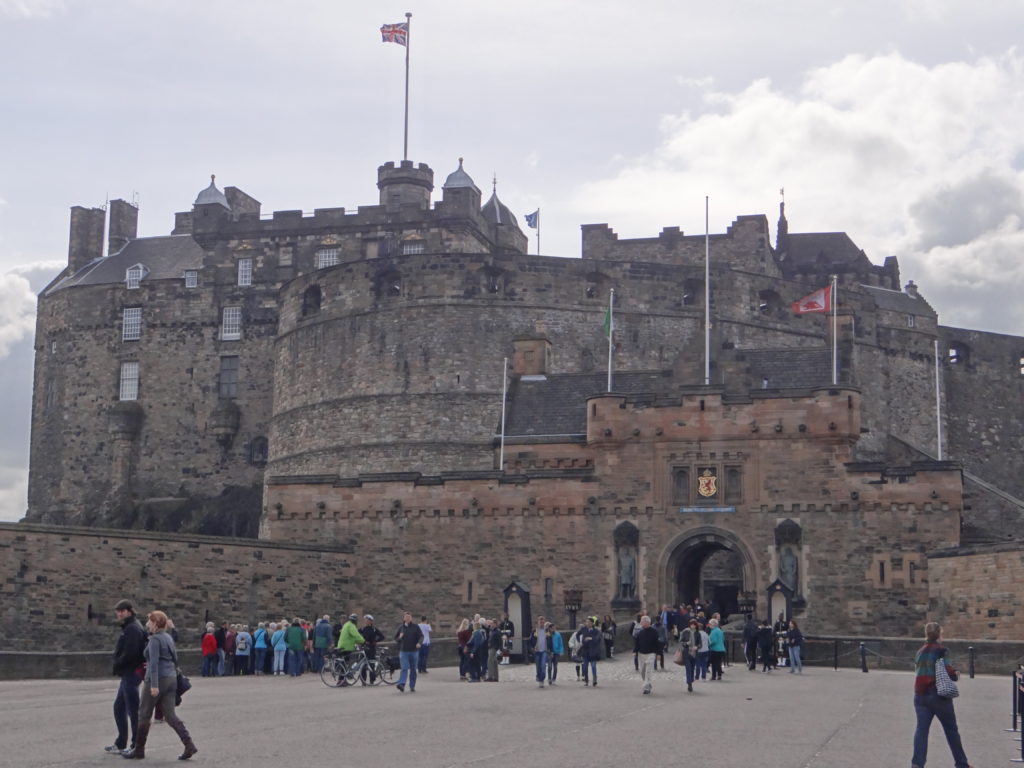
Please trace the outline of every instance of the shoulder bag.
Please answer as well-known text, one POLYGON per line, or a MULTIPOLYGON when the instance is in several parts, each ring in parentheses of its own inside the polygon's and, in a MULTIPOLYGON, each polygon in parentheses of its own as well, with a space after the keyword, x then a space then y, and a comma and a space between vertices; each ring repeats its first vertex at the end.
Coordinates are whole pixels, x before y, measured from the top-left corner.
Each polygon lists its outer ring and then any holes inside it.
POLYGON ((936 690, 939 697, 951 699, 959 696, 959 691, 957 685, 951 678, 948 672, 944 659, 940 658, 936 662, 935 672, 936 690))

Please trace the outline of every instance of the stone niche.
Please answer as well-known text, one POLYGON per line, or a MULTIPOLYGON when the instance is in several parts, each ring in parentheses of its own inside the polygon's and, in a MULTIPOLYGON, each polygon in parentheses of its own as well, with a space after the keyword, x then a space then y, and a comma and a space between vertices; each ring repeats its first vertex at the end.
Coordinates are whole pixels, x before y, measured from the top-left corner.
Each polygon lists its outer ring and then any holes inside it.
POLYGON ((635 612, 640 609, 638 569, 639 537, 639 530, 632 522, 624 521, 614 528, 613 537, 615 553, 615 593, 611 602, 612 608, 617 611, 635 612))

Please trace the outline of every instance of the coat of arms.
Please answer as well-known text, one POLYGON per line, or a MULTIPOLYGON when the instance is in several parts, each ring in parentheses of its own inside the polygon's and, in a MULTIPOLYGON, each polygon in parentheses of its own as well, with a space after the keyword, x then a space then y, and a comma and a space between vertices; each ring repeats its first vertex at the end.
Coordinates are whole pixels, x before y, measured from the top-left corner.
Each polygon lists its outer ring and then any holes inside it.
POLYGON ((698 474, 698 493, 703 497, 707 498, 714 497, 717 493, 717 477, 713 468, 705 468, 698 474))

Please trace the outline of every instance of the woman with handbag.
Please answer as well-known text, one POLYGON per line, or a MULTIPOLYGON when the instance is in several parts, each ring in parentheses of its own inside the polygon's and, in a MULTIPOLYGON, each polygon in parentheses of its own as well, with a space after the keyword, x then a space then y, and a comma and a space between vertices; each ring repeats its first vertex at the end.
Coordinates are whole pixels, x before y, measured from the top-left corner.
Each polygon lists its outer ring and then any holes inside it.
POLYGON ((178 735, 185 748, 178 760, 188 760, 198 751, 186 727, 176 713, 176 700, 178 688, 178 675, 175 643, 167 631, 168 617, 163 611, 151 611, 148 616, 147 626, 149 637, 145 653, 147 669, 143 684, 139 715, 139 729, 134 748, 122 755, 128 759, 143 759, 156 701, 160 701, 165 721, 178 735))
POLYGON ((938 717, 944 731, 956 768, 971 768, 964 751, 958 729, 952 698, 958 695, 954 681, 959 677, 958 673, 946 660, 946 649, 942 642, 942 628, 937 622, 930 622, 925 625, 925 643, 918 651, 915 659, 916 673, 914 688, 914 704, 917 720, 913 743, 912 768, 924 768, 927 756, 929 730, 933 717, 938 717))

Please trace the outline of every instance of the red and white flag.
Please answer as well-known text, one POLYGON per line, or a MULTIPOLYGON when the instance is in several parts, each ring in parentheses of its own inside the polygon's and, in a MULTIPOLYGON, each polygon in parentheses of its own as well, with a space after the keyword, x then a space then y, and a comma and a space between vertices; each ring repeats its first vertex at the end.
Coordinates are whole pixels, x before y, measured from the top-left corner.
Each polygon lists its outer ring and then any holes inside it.
POLYGON ((797 314, 820 313, 826 313, 832 311, 832 285, 814 291, 814 292, 791 304, 792 311, 797 314))
POLYGON ((391 42, 399 44, 403 46, 407 46, 408 32, 409 27, 408 23, 397 23, 395 24, 386 24, 381 27, 382 42, 391 42))

